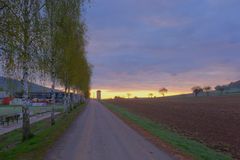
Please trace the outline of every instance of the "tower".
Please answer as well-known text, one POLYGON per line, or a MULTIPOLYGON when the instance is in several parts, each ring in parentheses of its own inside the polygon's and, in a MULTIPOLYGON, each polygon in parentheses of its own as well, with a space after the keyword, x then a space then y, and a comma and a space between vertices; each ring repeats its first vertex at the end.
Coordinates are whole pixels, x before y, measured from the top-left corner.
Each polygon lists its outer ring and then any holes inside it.
POLYGON ((97 100, 101 100, 101 90, 97 90, 97 100))

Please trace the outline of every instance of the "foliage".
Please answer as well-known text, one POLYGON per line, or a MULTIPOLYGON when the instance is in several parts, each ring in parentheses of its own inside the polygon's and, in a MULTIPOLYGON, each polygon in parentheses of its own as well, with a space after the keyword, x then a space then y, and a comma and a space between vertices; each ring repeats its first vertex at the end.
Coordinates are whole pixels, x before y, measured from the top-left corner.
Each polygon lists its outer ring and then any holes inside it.
POLYGON ((127 93, 127 97, 130 98, 131 97, 131 93, 127 93))
POLYGON ((208 97, 209 95, 210 90, 211 92, 211 86, 205 86, 204 88, 203 86, 203 91, 205 91, 208 97))
POLYGON ((219 85, 215 87, 215 90, 221 92, 222 95, 223 93, 224 92, 226 87, 225 86, 221 86, 219 85))
POLYGON ((152 98, 153 97, 153 93, 149 93, 149 97, 152 98))
POLYGON ((32 0, 18 1, 14 2, 9 0, 5 1, 0 0, 0 4, 1 10, 0 14, 1 18, 0 33, 0 43, 1 59, 4 63, 3 68, 8 74, 13 72, 21 77, 22 77, 21 73, 26 70, 28 74, 28 78, 31 77, 33 71, 41 72, 45 72, 47 75, 56 77, 59 82, 69 89, 81 91, 88 97, 89 93, 91 72, 91 67, 88 62, 86 57, 85 44, 86 44, 85 35, 86 27, 81 17, 84 0, 61 0, 57 1, 51 0, 32 0))
POLYGON ((55 19, 56 27, 52 36, 53 40, 52 43, 54 50, 57 54, 54 55, 54 59, 58 61, 55 64, 55 75, 59 82, 65 86, 65 91, 74 90, 80 92, 80 89, 88 98, 89 94, 88 93, 89 89, 91 73, 91 68, 87 61, 85 54, 86 54, 85 49, 85 44, 86 42, 84 37, 85 35, 85 26, 80 17, 81 9, 79 5, 81 2, 81 0, 73 0, 65 1, 63 0, 58 2, 58 6, 54 5, 56 14, 59 16, 55 19))
POLYGON ((166 88, 161 88, 160 90, 159 88, 159 93, 162 94, 163 98, 165 95, 168 91, 166 88))
POLYGON ((191 88, 193 89, 192 90, 195 96, 198 96, 199 93, 203 92, 203 89, 199 86, 195 86, 191 88))
POLYGON ((41 73, 45 74, 52 79, 53 87, 54 90, 55 79, 64 86, 67 93, 68 91, 68 102, 70 102, 70 92, 72 91, 85 93, 85 97, 89 97, 89 93, 91 73, 91 68, 86 58, 85 45, 85 33, 86 27, 81 17, 83 0, 61 0, 57 1, 53 0, 26 0, 20 1, 4 0, 0 0, 0 53, 4 71, 10 77, 20 79, 22 82, 23 98, 26 103, 23 107, 23 139, 29 139, 30 135, 29 109, 27 105, 28 93, 28 82, 34 78, 32 77, 41 73))
POLYGON ((5 0, 0 0, 2 8, 0 14, 0 20, 1 18, 0 27, 0 47, 2 55, 2 59, 3 66, 7 74, 14 72, 15 74, 19 71, 27 70, 28 73, 35 70, 37 62, 36 56, 42 52, 42 45, 43 41, 40 37, 43 30, 42 20, 43 18, 40 13, 42 1, 36 0, 15 1, 5 0))
POLYGON ((1 0, 1 8, 0 17, 1 21, 0 28, 0 44, 2 55, 3 67, 6 74, 15 76, 14 72, 15 73, 23 73, 19 75, 23 82, 22 89, 23 87, 23 99, 25 103, 22 109, 23 117, 23 140, 28 139, 32 136, 30 129, 30 124, 29 109, 27 105, 28 93, 28 82, 31 76, 32 72, 37 70, 38 58, 35 58, 42 53, 43 41, 41 35, 44 29, 43 21, 43 17, 41 13, 42 6, 44 6, 43 1, 39 0, 27 0, 21 1, 1 0))

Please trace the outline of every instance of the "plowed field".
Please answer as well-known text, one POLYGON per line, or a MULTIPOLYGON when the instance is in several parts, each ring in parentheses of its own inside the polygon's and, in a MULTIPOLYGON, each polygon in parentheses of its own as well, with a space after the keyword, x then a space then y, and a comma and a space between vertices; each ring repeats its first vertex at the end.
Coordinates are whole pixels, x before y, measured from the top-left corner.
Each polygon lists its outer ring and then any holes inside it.
POLYGON ((146 117, 182 134, 206 144, 210 147, 224 152, 231 153, 235 158, 240 159, 240 96, 226 96, 222 97, 171 97, 163 98, 141 99, 124 99, 108 100, 108 102, 113 103, 119 106, 127 108, 128 110, 137 114, 141 116, 146 117))

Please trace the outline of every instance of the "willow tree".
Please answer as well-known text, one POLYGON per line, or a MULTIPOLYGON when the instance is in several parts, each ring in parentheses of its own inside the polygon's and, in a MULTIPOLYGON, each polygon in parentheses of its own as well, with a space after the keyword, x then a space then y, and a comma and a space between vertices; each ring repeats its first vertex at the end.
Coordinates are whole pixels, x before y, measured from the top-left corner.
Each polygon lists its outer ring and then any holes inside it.
POLYGON ((42 50, 42 43, 41 34, 43 30, 41 10, 44 6, 43 1, 39 0, 23 0, 19 1, 5 0, 0 0, 0 44, 2 56, 1 58, 4 69, 8 72, 22 72, 21 76, 23 92, 23 98, 24 104, 22 108, 23 118, 23 140, 29 139, 31 137, 30 124, 29 112, 28 103, 28 81, 31 76, 32 72, 36 69, 38 63, 37 60, 38 55, 42 50))

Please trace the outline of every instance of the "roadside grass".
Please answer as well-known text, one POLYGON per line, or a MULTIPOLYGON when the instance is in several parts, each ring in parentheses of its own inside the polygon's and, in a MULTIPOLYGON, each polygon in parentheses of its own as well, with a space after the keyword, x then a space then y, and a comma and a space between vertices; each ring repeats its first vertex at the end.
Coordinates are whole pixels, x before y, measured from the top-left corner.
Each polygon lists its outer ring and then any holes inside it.
POLYGON ((22 141, 22 134, 21 129, 18 129, 9 133, 0 136, 0 160, 43 160, 43 159, 47 152, 51 147, 54 143, 64 132, 75 119, 84 109, 84 105, 79 106, 81 107, 77 107, 73 111, 67 114, 62 114, 57 116, 56 120, 56 124, 53 126, 50 125, 50 119, 43 120, 39 122, 37 122, 31 125, 31 131, 33 132, 34 136, 34 137, 27 141, 23 142, 22 141))
POLYGON ((136 115, 136 114, 129 112, 127 109, 103 102, 103 103, 107 108, 125 118, 136 124, 150 133, 155 136, 159 138, 163 141, 182 151, 182 152, 192 156, 194 159, 199 160, 232 160, 231 156, 227 155, 224 154, 216 151, 199 142, 190 139, 186 137, 172 131, 171 131, 165 127, 161 126, 161 125, 150 120, 136 115))

